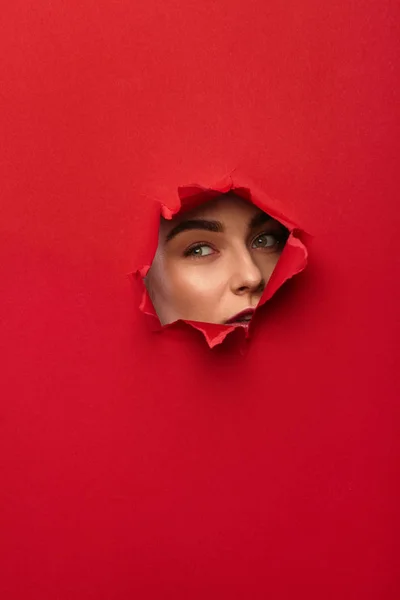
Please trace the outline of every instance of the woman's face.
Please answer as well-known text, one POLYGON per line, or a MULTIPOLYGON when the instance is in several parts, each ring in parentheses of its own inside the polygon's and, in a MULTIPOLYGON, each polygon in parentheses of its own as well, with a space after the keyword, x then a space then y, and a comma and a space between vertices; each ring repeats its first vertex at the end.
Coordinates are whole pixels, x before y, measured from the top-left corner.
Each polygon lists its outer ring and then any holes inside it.
POLYGON ((172 219, 161 221, 158 247, 154 260, 146 278, 146 285, 161 324, 166 325, 179 319, 212 323, 247 326, 278 260, 288 234, 287 229, 253 205, 232 194, 227 194, 172 219))

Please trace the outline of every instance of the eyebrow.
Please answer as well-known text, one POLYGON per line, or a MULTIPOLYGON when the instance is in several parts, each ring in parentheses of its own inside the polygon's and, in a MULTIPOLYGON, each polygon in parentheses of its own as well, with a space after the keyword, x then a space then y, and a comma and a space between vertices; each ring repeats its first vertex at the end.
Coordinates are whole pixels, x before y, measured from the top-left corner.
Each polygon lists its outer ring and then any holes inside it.
MULTIPOLYGON (((179 234, 186 231, 195 230, 203 230, 213 232, 223 232, 224 228, 221 222, 219 221, 203 219, 192 219, 183 221, 177 225, 170 231, 166 237, 166 242, 168 242, 174 238, 179 234)), ((260 226, 271 219, 269 215, 263 212, 260 212, 253 217, 249 223, 249 229, 251 230, 260 226)))
POLYGON ((174 227, 168 234, 166 238, 166 242, 170 241, 179 234, 185 231, 196 230, 202 230, 214 232, 223 232, 224 230, 222 223, 218 221, 201 219, 193 219, 189 220, 183 221, 174 227))

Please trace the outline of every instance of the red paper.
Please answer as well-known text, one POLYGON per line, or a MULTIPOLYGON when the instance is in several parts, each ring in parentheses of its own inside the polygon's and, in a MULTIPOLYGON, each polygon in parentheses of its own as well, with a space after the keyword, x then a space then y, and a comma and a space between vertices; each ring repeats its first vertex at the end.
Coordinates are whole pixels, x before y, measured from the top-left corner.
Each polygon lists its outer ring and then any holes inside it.
MULTIPOLYGON (((168 199, 160 203, 160 215, 169 220, 179 212, 192 209, 222 194, 232 191, 247 201, 254 203, 259 208, 286 227, 290 233, 284 249, 276 267, 265 289, 257 309, 267 302, 286 281, 299 273, 306 267, 308 254, 304 241, 310 237, 280 212, 278 203, 269 197, 255 186, 248 178, 233 171, 221 181, 209 186, 194 184, 178 187, 178 193, 179 203, 171 207, 168 203, 168 199)), ((166 331, 177 325, 179 321, 162 327, 159 321, 143 281, 150 267, 155 249, 150 247, 148 264, 138 267, 134 273, 139 283, 141 294, 140 310, 153 320, 153 331, 166 331)), ((228 334, 237 330, 234 326, 221 325, 191 321, 183 321, 202 332, 210 348, 222 343, 228 334)), ((239 330, 240 334, 248 338, 252 330, 252 324, 249 328, 239 330)), ((154 239, 158 237, 155 232, 154 239)))
MULTIPOLYGON (((399 318, 398 248, 399 174, 398 89, 399 3, 391 0, 318 1, 314 0, 163 0, 41 1, 13 0, 3 3, 0 24, 0 124, 0 600, 399 600, 399 564, 399 318), (157 320, 139 310, 143 290, 127 275, 151 263, 156 247, 161 204, 165 217, 215 191, 225 191, 232 185, 281 220, 288 220, 293 233, 254 320, 249 343, 232 333, 210 351, 202 332, 182 322, 156 334, 157 320), (306 231, 313 235, 307 267, 282 286, 284 278, 305 266, 306 231)), ((218 342, 219 326, 206 326, 209 344, 218 342)))

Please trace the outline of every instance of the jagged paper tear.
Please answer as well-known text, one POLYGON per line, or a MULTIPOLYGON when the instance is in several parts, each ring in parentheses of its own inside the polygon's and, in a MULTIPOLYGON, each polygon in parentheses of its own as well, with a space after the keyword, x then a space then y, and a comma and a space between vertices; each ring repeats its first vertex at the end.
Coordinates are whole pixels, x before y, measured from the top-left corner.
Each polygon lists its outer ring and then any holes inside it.
MULTIPOLYGON (((271 198, 247 179, 233 173, 216 183, 211 185, 192 184, 178 187, 178 194, 179 203, 169 206, 167 202, 160 202, 160 215, 166 219, 170 219, 179 212, 190 210, 204 203, 230 191, 255 205, 287 228, 290 233, 278 262, 267 284, 262 297, 256 309, 257 310, 266 303, 285 282, 305 269, 307 264, 308 254, 306 245, 310 239, 310 235, 292 222, 282 213, 278 201, 271 198)), ((139 308, 147 317, 152 318, 153 331, 167 331, 178 323, 184 323, 202 332, 210 348, 222 343, 228 334, 239 330, 235 326, 180 320, 164 326, 161 325, 144 283, 144 279, 150 268, 152 260, 148 264, 138 267, 132 274, 141 287, 141 300, 139 308)), ((252 328, 251 323, 248 328, 239 328, 246 338, 250 337, 252 328)))

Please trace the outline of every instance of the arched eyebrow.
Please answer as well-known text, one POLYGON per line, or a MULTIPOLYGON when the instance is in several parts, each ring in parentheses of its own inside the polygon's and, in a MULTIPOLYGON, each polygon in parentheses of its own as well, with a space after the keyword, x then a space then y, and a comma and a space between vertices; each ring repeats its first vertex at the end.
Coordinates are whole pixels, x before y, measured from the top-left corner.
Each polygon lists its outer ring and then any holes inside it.
MULTIPOLYGON (((223 224, 219 221, 203 219, 193 219, 182 221, 171 230, 166 237, 166 242, 168 242, 181 233, 185 231, 196 230, 203 230, 213 232, 223 232, 224 230, 223 224)), ((272 219, 269 215, 263 212, 260 212, 251 219, 248 226, 250 231, 262 225, 272 219)))
POLYGON ((166 242, 170 241, 179 234, 185 231, 194 230, 202 230, 214 232, 223 232, 224 230, 222 223, 218 221, 201 219, 193 219, 189 220, 183 221, 177 225, 170 231, 166 237, 166 242))

